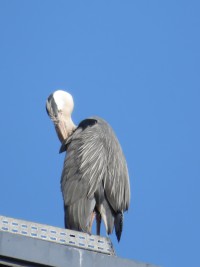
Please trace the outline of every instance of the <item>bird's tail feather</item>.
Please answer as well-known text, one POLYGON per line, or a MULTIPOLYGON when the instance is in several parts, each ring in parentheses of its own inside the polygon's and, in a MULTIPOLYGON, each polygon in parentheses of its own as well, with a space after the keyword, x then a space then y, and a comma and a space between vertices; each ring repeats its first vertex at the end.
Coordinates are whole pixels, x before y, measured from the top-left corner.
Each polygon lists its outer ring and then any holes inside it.
POLYGON ((115 226, 115 230, 118 242, 120 241, 122 231, 123 227, 123 212, 118 212, 116 216, 115 217, 115 223, 114 221, 115 226))

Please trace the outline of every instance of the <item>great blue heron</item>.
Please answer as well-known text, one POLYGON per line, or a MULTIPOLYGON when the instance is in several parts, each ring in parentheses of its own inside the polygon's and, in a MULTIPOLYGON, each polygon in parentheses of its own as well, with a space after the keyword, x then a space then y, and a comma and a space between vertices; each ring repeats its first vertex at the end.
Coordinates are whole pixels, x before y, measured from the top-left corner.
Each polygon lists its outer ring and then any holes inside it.
POLYGON ((123 212, 128 210, 130 199, 130 190, 129 179, 126 161, 119 143, 111 127, 102 119, 98 117, 92 117, 84 120, 76 127, 71 118, 71 114, 73 110, 74 105, 72 96, 68 93, 59 89, 49 96, 46 103, 47 112, 54 124, 58 136, 62 144, 60 152, 67 151, 61 178, 61 188, 64 201, 65 221, 65 228, 91 233, 91 229, 95 215, 97 223, 97 234, 100 235, 100 230, 101 218, 103 219, 107 234, 111 234, 115 225, 115 230, 118 241, 120 240, 123 224, 123 212))

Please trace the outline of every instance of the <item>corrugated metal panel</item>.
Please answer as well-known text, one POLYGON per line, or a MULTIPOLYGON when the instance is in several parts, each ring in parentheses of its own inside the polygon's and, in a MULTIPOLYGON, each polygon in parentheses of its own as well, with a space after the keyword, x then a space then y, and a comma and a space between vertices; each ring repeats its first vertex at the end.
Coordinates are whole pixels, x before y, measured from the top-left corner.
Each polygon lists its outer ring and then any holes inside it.
POLYGON ((64 245, 66 245, 78 248, 94 251, 110 255, 114 255, 115 254, 112 243, 110 239, 104 237, 91 235, 84 233, 60 228, 31 222, 26 221, 2 216, 0 216, 0 231, 2 231, 29 237, 31 238, 35 238, 64 245))

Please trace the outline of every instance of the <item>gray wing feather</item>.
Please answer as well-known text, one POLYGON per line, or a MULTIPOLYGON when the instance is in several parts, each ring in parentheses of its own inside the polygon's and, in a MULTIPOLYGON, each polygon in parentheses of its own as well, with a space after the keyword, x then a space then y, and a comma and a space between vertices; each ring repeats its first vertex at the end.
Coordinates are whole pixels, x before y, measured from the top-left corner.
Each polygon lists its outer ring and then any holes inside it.
POLYGON ((65 207, 65 226, 66 228, 78 231, 82 231, 85 232, 90 233, 89 225, 91 217, 91 215, 94 209, 95 205, 95 201, 96 200, 92 199, 84 198, 86 199, 81 199, 70 205, 65 207))
POLYGON ((119 211, 123 211, 128 209, 130 201, 130 188, 128 171, 126 161, 120 145, 118 140, 112 129, 105 121, 101 120, 101 128, 104 129, 104 140, 106 149, 107 165, 106 173, 105 174, 104 185, 106 196, 110 205, 111 205, 115 212, 119 211))
POLYGON ((82 198, 88 197, 88 198, 92 197, 102 179, 105 172, 105 165, 104 148, 101 144, 97 146, 96 145, 99 141, 99 136, 97 127, 93 126, 94 127, 89 127, 84 130, 78 128, 73 135, 71 142, 68 146, 61 179, 61 187, 63 195, 65 205, 70 205, 82 198))

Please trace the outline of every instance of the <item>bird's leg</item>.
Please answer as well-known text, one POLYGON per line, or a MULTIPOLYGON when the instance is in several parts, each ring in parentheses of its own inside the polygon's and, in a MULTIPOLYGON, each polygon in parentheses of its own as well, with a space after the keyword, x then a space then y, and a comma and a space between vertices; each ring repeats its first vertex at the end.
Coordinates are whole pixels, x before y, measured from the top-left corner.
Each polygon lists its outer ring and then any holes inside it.
POLYGON ((89 224, 89 231, 91 234, 92 230, 92 225, 95 218, 95 212, 96 211, 92 212, 89 224))
POLYGON ((101 221, 101 215, 99 211, 97 211, 96 214, 96 234, 99 235, 100 235, 100 231, 101 221))

